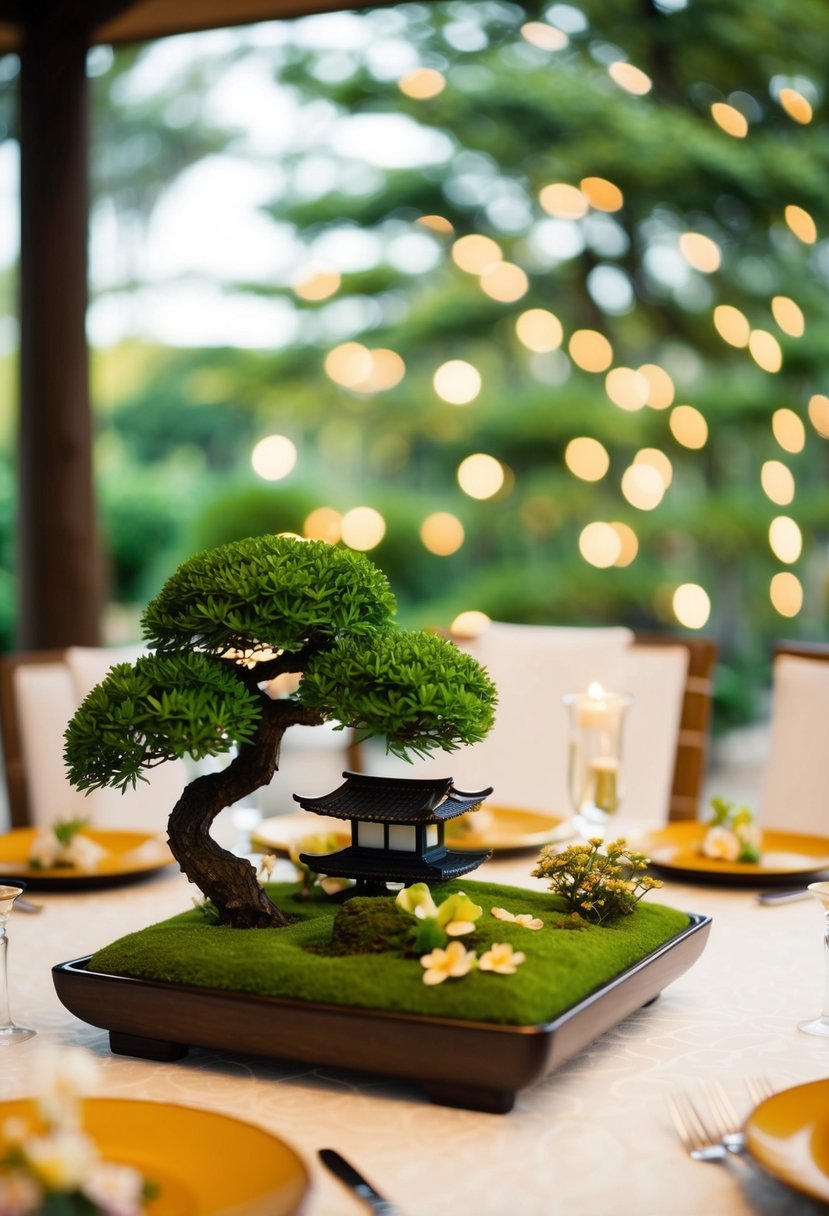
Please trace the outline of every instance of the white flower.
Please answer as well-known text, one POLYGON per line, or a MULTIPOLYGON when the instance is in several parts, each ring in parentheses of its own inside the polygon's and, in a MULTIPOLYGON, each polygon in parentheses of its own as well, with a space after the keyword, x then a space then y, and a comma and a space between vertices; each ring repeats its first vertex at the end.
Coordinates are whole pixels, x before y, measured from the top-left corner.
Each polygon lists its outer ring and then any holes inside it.
POLYGON ((492 947, 482 955, 479 964, 480 970, 503 974, 513 974, 519 965, 525 961, 525 953, 515 951, 510 943, 493 943, 492 947))
POLYGON ((79 833, 74 835, 68 845, 62 851, 58 859, 86 873, 92 872, 97 869, 106 854, 106 850, 90 838, 79 833))
POLYGON ((30 1168, 47 1191, 69 1191, 79 1189, 98 1163, 98 1155, 92 1140, 83 1133, 72 1130, 58 1130, 47 1135, 28 1140, 25 1147, 26 1157, 30 1168))
POLYGON ((499 907, 491 907, 491 914, 499 920, 512 922, 532 930, 538 930, 542 929, 544 924, 543 920, 528 913, 524 913, 514 914, 503 908, 499 907))
POLYGON ((54 866, 58 858, 61 846, 51 831, 39 831, 31 843, 29 854, 29 864, 37 867, 50 868, 54 866))
POLYGON ((266 854, 261 859, 257 873, 258 876, 266 876, 269 880, 272 876, 277 863, 277 859, 276 854, 266 854))
POLYGON ((703 855, 717 860, 734 861, 738 859, 740 851, 740 841, 735 833, 724 827, 713 826, 705 834, 701 849, 703 855))
POLYGON ((80 1124, 80 1104, 83 1096, 95 1090, 99 1076, 98 1063, 91 1053, 81 1048, 65 1047, 44 1044, 38 1046, 31 1059, 32 1081, 39 1110, 47 1125, 68 1128, 77 1128, 80 1124))
POLYGON ((462 943, 453 940, 445 949, 437 948, 428 954, 421 957, 420 962, 424 968, 423 983, 429 985, 438 985, 448 978, 459 978, 469 973, 472 969, 476 960, 475 952, 466 950, 462 943))
POLYGON ((139 1216, 142 1208, 143 1177, 137 1170, 129 1166, 122 1166, 101 1162, 81 1188, 84 1195, 100 1208, 108 1216, 139 1216))

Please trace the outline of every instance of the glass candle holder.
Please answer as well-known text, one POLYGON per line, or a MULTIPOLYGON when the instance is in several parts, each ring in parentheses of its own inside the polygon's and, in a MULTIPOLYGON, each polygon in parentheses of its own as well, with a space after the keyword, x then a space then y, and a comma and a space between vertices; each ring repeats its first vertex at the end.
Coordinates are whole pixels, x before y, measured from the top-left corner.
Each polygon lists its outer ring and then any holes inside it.
POLYGON ((829 882, 815 882, 808 885, 808 890, 821 904, 824 916, 823 936, 824 944, 824 1000, 821 1014, 817 1017, 802 1021, 798 1023, 798 1028, 806 1033, 825 1037, 829 1037, 829 882))
POLYGON ((630 695, 605 691, 600 684, 591 684, 586 692, 566 694, 563 700, 569 712, 568 777, 569 793, 579 826, 590 834, 601 834, 609 818, 617 812, 623 796, 622 771, 622 735, 625 713, 632 700, 630 695))
POLYGON ((16 898, 22 894, 23 885, 0 881, 0 1046, 17 1044, 27 1040, 36 1034, 35 1030, 17 1025, 11 1018, 8 983, 7 960, 8 938, 6 928, 16 898))

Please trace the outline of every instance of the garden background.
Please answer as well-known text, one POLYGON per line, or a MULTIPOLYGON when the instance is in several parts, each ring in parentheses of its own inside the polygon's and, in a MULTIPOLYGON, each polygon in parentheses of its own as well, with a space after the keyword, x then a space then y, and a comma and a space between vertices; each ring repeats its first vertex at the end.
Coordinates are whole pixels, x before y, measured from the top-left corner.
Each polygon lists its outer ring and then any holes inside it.
MULTIPOLYGON (((109 569, 108 637, 135 638, 139 609, 190 552, 261 531, 290 531, 363 548, 388 572, 406 625, 447 625, 467 610, 506 620, 564 624, 626 623, 640 630, 703 630, 722 646, 715 701, 718 729, 751 718, 767 683, 769 647, 775 637, 822 638, 828 609, 829 337, 825 64, 829 61, 829 18, 822 0, 616 0, 548 5, 489 2, 406 4, 90 51, 93 154, 90 329, 97 489, 109 569)), ((16 319, 16 56, 0 58, 0 647, 14 647, 16 319)))

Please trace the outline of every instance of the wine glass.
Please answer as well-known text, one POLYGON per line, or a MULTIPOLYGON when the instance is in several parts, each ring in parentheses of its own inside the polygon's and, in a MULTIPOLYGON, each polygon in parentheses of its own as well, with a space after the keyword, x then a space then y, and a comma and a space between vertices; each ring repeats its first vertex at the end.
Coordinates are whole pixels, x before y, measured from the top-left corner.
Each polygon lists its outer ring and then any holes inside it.
POLYGON ((34 1036, 37 1032, 32 1029, 16 1025, 11 1018, 9 1001, 7 962, 8 939, 6 925, 12 911, 15 899, 23 892, 24 884, 15 884, 5 880, 0 880, 0 1045, 10 1045, 20 1043, 34 1036))
POLYGON ((822 1012, 818 1017, 798 1022, 798 1028, 806 1033, 819 1036, 829 1037, 829 882, 816 882, 808 885, 809 892, 821 903, 824 914, 824 932, 825 986, 823 1006, 822 1012))
POLYGON ((563 701, 569 712, 569 738, 568 783, 570 800, 575 812, 574 827, 585 836, 604 836, 610 818, 618 810, 623 792, 621 779, 622 733, 625 712, 632 700, 631 695, 608 692, 599 683, 591 683, 586 692, 565 694, 563 701))

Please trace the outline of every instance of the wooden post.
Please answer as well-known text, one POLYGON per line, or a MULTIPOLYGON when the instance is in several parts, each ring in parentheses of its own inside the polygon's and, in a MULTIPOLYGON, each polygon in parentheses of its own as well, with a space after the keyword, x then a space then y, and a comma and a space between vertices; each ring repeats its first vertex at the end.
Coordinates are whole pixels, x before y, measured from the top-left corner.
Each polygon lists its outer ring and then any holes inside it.
POLYGON ((18 647, 36 649, 99 643, 102 600, 101 564, 93 489, 91 418, 85 321, 87 286, 88 167, 86 37, 52 17, 49 4, 36 6, 26 25, 21 58, 21 411, 19 433, 19 505, 17 542, 19 585, 18 647))

